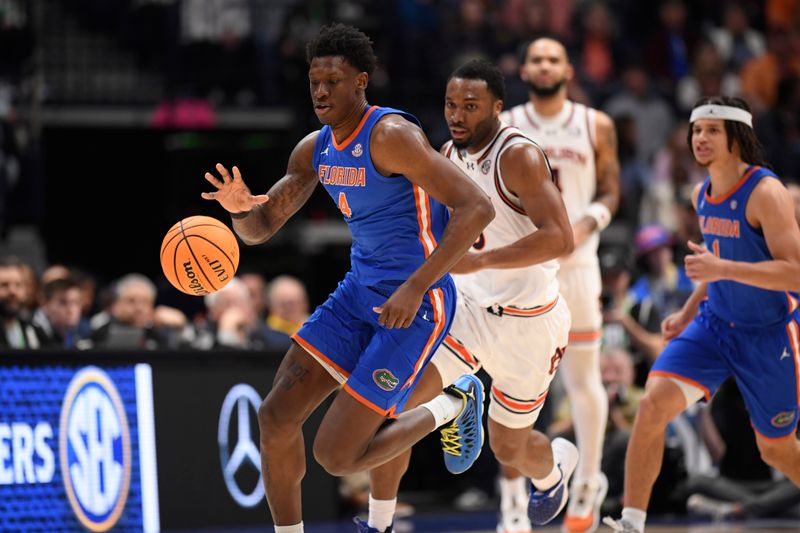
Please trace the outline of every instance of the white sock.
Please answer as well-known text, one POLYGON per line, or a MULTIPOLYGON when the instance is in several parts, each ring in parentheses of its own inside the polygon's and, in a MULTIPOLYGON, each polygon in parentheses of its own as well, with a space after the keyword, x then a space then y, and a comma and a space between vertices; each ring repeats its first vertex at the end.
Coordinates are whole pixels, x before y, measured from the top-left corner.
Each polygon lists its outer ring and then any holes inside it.
POLYGON ((550 473, 543 478, 530 478, 534 486, 538 491, 545 492, 555 486, 562 478, 562 473, 556 462, 555 457, 553 459, 553 467, 550 473))
POLYGON ((305 533, 302 520, 300 523, 292 525, 286 526, 282 526, 274 525, 275 533, 305 533))
POLYGON ((455 419, 461 411, 463 404, 463 400, 449 394, 443 393, 432 400, 420 406, 430 411, 434 417, 435 427, 437 428, 455 419))
POLYGON ((525 476, 519 476, 512 479, 501 476, 499 481, 499 485, 501 496, 501 509, 508 510, 523 505, 527 505, 528 497, 527 480, 525 476))
POLYGON ((644 533, 645 523, 647 514, 646 511, 630 507, 623 507, 621 519, 626 521, 641 533, 644 533))
POLYGON ((396 507, 397 498, 389 500, 375 500, 370 493, 369 500, 369 512, 368 525, 380 531, 385 531, 392 523, 396 507))

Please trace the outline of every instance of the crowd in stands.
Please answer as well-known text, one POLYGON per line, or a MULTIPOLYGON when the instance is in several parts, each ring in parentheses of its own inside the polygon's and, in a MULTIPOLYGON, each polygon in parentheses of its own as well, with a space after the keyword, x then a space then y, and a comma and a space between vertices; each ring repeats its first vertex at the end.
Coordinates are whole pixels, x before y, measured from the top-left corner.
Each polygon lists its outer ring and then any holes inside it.
POLYGON ((0 257, 0 321, 4 327, 0 335, 0 347, 11 349, 90 350, 208 350, 217 349, 260 350, 270 354, 283 354, 291 344, 290 336, 297 331, 308 316, 309 302, 303 282, 291 276, 279 276, 267 283, 259 273, 242 273, 218 291, 203 297, 203 311, 192 314, 176 307, 160 304, 158 286, 143 274, 131 273, 98 290, 95 280, 83 270, 55 264, 38 273, 32 266, 13 256, 0 257))

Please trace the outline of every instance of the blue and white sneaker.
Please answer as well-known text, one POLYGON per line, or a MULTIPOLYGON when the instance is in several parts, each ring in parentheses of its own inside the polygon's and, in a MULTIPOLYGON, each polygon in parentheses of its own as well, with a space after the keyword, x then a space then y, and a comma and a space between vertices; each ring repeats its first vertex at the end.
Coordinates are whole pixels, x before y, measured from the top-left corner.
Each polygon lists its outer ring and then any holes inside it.
POLYGON ((484 442, 484 431, 482 423, 484 398, 484 390, 482 382, 474 375, 468 374, 460 377, 453 384, 446 388, 443 392, 464 400, 464 405, 460 413, 450 424, 446 425, 440 429, 445 466, 452 474, 460 474, 469 469, 479 456, 484 442))
POLYGON ((356 524, 358 533, 392 533, 392 526, 389 526, 386 530, 382 532, 374 528, 369 526, 367 522, 358 518, 359 517, 354 517, 352 521, 356 524))
POLYGON ((555 518, 566 505, 569 495, 568 487, 570 479, 576 467, 579 455, 576 446, 566 439, 557 438, 552 441, 553 458, 561 473, 561 480, 555 485, 543 493, 532 486, 528 507, 528 515, 532 524, 536 526, 546 524, 555 518))

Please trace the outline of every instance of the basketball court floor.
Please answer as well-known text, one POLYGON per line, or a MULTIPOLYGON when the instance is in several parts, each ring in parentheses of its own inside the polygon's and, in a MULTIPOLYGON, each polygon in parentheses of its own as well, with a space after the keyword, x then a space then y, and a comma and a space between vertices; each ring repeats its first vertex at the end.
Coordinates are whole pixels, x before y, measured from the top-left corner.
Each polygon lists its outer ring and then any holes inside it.
MULTIPOLYGON (((463 512, 443 514, 422 514, 398 521, 395 525, 394 533, 496 533, 496 516, 495 512, 463 512)), ((800 533, 800 520, 767 520, 760 521, 729 523, 670 523, 658 521, 647 525, 646 533, 800 533)), ((335 523, 315 523, 305 524, 305 533, 356 533, 356 528, 348 519, 335 523)), ((188 531, 182 529, 182 533, 271 533, 272 527, 250 527, 233 529, 208 529, 188 531)), ((550 526, 534 529, 534 533, 560 533, 560 522, 550 526)), ((596 533, 613 533, 609 527, 601 525, 596 533)))

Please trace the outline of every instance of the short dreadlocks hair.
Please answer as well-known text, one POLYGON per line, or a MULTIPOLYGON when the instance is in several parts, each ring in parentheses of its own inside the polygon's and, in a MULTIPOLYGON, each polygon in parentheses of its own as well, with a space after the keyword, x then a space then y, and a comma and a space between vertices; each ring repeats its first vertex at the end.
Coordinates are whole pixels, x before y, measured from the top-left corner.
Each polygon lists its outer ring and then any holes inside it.
POLYGON ((372 42, 368 36, 354 27, 339 23, 334 23, 322 27, 316 37, 307 44, 306 50, 307 60, 309 65, 314 58, 329 56, 340 56, 361 72, 366 72, 369 76, 374 72, 377 62, 372 46, 372 42))

